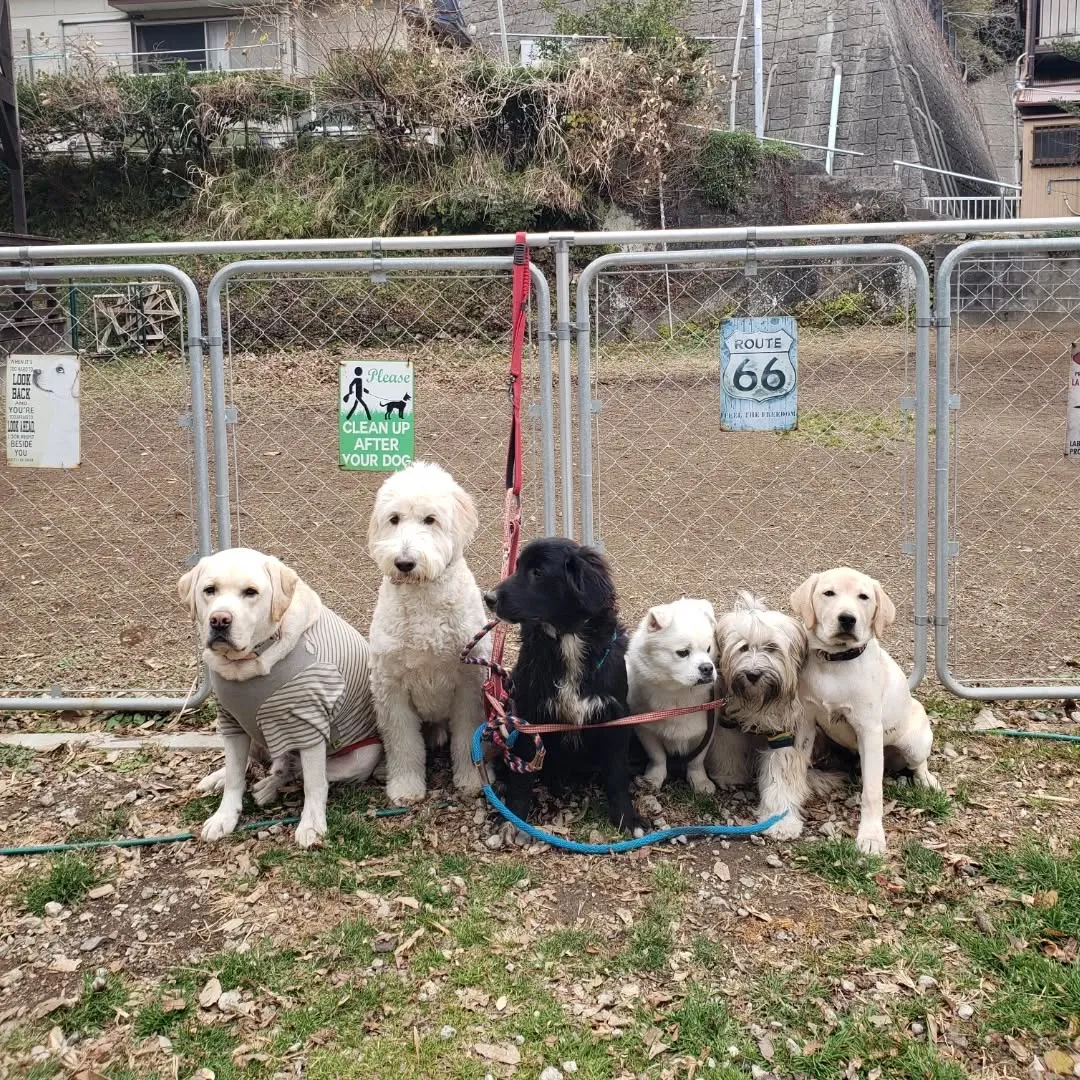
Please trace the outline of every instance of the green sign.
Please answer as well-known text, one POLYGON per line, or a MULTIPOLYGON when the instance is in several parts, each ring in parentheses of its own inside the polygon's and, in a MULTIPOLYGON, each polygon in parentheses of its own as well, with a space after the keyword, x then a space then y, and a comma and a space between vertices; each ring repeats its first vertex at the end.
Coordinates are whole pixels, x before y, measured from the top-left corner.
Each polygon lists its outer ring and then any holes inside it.
POLYGON ((354 361, 340 364, 339 393, 339 465, 344 470, 388 472, 400 470, 412 463, 414 455, 414 373, 411 361, 354 361))

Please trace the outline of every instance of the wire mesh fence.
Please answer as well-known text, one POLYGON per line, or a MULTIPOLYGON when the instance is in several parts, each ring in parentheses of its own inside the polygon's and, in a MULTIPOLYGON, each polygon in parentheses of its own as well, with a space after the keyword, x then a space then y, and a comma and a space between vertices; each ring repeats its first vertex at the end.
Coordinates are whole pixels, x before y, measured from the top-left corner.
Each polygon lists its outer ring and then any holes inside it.
POLYGON ((988 686, 1045 684, 1052 687, 1079 683, 1080 567, 1076 558, 1076 539, 1080 529, 1080 463, 1065 456, 1067 416, 1074 406, 1068 395, 1074 345, 1080 338, 1080 249, 1064 240, 1060 252, 1039 241, 1043 250, 994 253, 975 251, 960 259, 945 283, 951 298, 949 371, 952 399, 950 462, 951 481, 947 509, 950 540, 957 544, 948 572, 949 613, 948 662, 951 674, 963 682, 988 686))
POLYGON ((594 409, 596 539, 603 541, 616 569, 628 620, 638 619, 649 605, 686 595, 702 595, 727 609, 737 588, 751 588, 784 609, 791 590, 809 574, 839 564, 853 565, 880 579, 897 604, 899 624, 888 647, 909 668, 913 659, 914 622, 913 519, 916 299, 912 269, 895 258, 817 260, 794 252, 781 263, 679 265, 628 267, 601 271, 592 290, 590 321, 594 409), (797 324, 798 418, 796 429, 782 432, 721 431, 720 333, 728 319, 791 315, 797 324))
MULTIPOLYGON (((350 471, 339 467, 339 368, 343 363, 363 369, 384 360, 412 362, 415 399, 408 406, 414 419, 414 458, 442 464, 477 500, 481 527, 467 557, 480 584, 495 584, 501 567, 506 445, 510 420, 508 381, 512 303, 510 271, 440 271, 431 259, 432 268, 408 273, 386 263, 385 273, 341 273, 330 269, 316 273, 252 271, 228 281, 222 302, 227 394, 237 417, 229 432, 233 463, 232 542, 277 554, 313 583, 328 604, 364 631, 369 624, 380 577, 367 555, 367 525, 375 493, 386 472, 350 471)), ((523 536, 543 532, 537 318, 534 304, 526 337, 523 398, 526 485, 523 500, 523 536)), ((365 400, 378 417, 389 407, 388 392, 375 387, 365 400)))
POLYGON ((117 280, 74 278, 85 270, 69 268, 72 278, 52 280, 47 270, 38 284, 22 285, 0 280, 2 384, 5 388, 6 450, 0 474, 0 697, 186 698, 200 674, 189 618, 175 600, 175 580, 198 548, 191 376, 186 350, 188 311, 183 293, 174 281, 134 278, 132 268, 117 268, 117 280))

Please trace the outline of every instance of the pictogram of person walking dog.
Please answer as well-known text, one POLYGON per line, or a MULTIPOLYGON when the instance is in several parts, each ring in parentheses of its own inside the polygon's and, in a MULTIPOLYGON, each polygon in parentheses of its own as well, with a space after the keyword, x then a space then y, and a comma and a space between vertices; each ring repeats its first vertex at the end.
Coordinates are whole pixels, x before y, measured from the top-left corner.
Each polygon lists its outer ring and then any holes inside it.
POLYGON ((355 398, 345 419, 351 419, 358 407, 363 409, 368 421, 372 420, 372 414, 365 398, 375 401, 385 409, 384 419, 389 420, 395 413, 400 419, 404 419, 406 410, 412 395, 406 392, 401 400, 382 399, 365 387, 363 380, 363 370, 362 366, 355 366, 354 371, 354 376, 347 389, 346 393, 343 397, 343 402, 348 403, 351 398, 355 398))

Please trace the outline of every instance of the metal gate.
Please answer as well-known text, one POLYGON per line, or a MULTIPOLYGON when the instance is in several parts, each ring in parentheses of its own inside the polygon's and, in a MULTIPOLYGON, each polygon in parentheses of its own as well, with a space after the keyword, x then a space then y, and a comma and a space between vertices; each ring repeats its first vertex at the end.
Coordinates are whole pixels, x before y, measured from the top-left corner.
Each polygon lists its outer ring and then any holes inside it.
MULTIPOLYGON (((174 585, 185 564, 211 550, 211 537, 199 294, 189 276, 170 266, 160 265, 0 268, 0 286, 7 285, 6 357, 21 357, 36 398, 33 406, 17 402, 14 383, 5 419, 30 435, 36 423, 47 423, 66 439, 79 432, 68 468, 13 467, 7 457, 0 471, 0 665, 0 709, 169 711, 200 703, 208 693, 188 615, 177 602, 174 585)), ((9 435, 10 461, 27 448, 9 435)))
POLYGON ((928 271, 916 253, 899 245, 875 244, 630 253, 598 257, 582 274, 577 288, 579 478, 583 542, 603 542, 613 558, 628 620, 638 619, 649 605, 688 594, 703 596, 726 608, 739 587, 753 588, 780 608, 804 576, 843 562, 879 577, 912 630, 907 642, 890 648, 908 667, 912 687, 922 679, 927 661, 929 491, 930 291, 928 271), (798 427, 795 431, 730 433, 719 430, 719 329, 730 316, 794 315, 799 335, 798 427))
MULTIPOLYGON (((212 279, 207 298, 212 383, 218 546, 245 544, 280 556, 315 583, 328 603, 362 630, 368 626, 380 578, 366 554, 367 524, 375 492, 384 473, 342 471, 337 460, 337 370, 343 361, 412 360, 416 382, 416 457, 444 465, 477 500, 482 525, 468 559, 480 583, 495 583, 500 569, 509 406, 506 390, 510 348, 512 259, 506 256, 245 261, 225 267, 212 279)), ((524 400, 531 403, 525 442, 524 534, 553 534, 557 529, 553 385, 550 343, 550 296, 545 276, 533 266, 530 328, 524 363, 524 400)))
POLYGON ((973 241, 957 247, 942 260, 936 279, 937 345, 935 585, 936 601, 936 666, 939 679, 954 694, 975 699, 1072 698, 1080 691, 1080 562, 1075 558, 1080 527, 1080 459, 1065 457, 1066 416, 1073 410, 1068 387, 1078 366, 1070 359, 1080 337, 1080 238, 973 241))

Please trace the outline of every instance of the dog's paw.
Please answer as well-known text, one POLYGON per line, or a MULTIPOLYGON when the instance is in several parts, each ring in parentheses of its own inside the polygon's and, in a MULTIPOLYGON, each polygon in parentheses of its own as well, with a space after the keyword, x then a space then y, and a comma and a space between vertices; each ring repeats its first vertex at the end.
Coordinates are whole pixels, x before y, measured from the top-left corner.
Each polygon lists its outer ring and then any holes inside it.
POLYGON ((296 828, 295 841, 298 847, 302 849, 308 849, 312 847, 321 845, 327 831, 325 821, 319 822, 306 821, 302 819, 296 828))
POLYGON ((482 793, 483 787, 479 773, 475 768, 471 768, 467 771, 454 777, 455 786, 459 793, 465 797, 470 798, 478 796, 482 793))
POLYGON ((199 836, 203 842, 214 842, 232 833, 235 829, 239 818, 238 814, 227 812, 223 813, 219 811, 206 821, 199 836))
POLYGON ((700 777, 692 775, 688 777, 691 788, 696 794, 703 795, 713 795, 716 790, 716 785, 703 773, 700 777))
POLYGON ((929 771, 925 764, 920 769, 915 771, 913 778, 915 785, 935 790, 942 790, 942 785, 935 775, 929 771))
POLYGON ((781 841, 787 841, 799 838, 803 832, 804 824, 801 818, 789 811, 783 819, 765 831, 765 835, 770 838, 781 841))
POLYGON ((220 794, 224 789, 225 773, 225 769, 221 768, 205 777, 197 786, 196 790, 201 795, 220 794))
POLYGON ((654 790, 660 790, 665 782, 667 775, 665 768, 650 767, 642 776, 641 779, 645 785, 654 790))
POLYGON ((879 825, 861 826, 856 837, 856 846, 861 853, 872 855, 880 855, 886 852, 886 842, 883 827, 879 825))
POLYGON ((257 782, 252 786, 252 795, 258 806, 264 807, 270 804, 277 798, 279 791, 279 777, 272 773, 257 782))
POLYGON ((651 823, 636 813, 624 816, 619 827, 634 838, 640 838, 647 834, 651 829, 651 823))
POLYGON ((398 806, 415 804, 423 801, 426 797, 426 784, 423 777, 399 776, 389 781, 387 785, 387 795, 391 802, 398 806))

